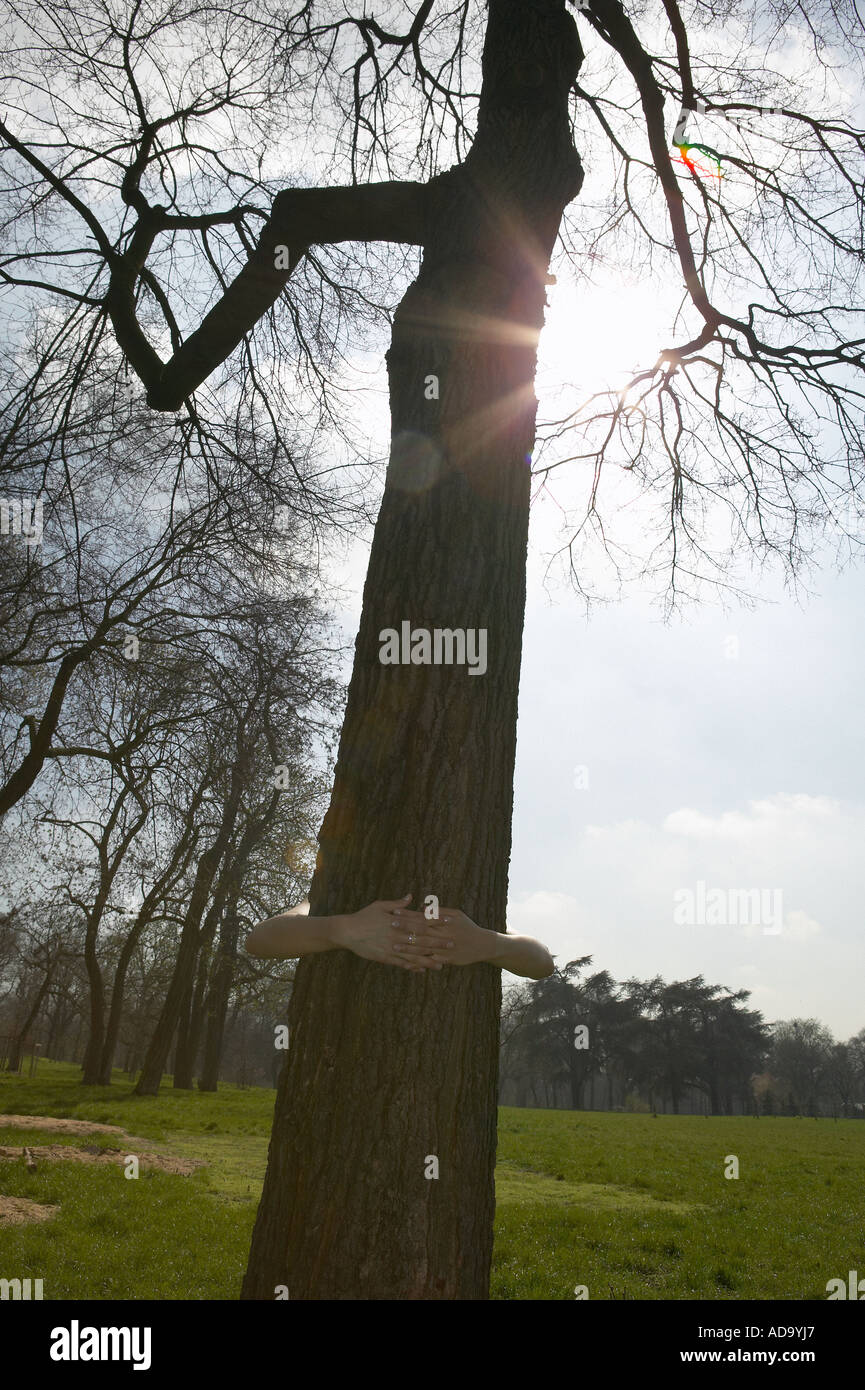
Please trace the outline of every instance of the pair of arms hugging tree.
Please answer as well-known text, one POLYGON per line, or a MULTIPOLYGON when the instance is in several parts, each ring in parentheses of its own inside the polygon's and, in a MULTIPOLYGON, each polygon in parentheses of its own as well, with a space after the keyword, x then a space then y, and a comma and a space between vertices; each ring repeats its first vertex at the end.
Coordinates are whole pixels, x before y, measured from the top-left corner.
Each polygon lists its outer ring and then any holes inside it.
POLYGON ((529 937, 508 935, 480 927, 459 909, 442 908, 439 917, 430 921, 422 911, 410 909, 411 894, 395 901, 376 901, 354 913, 323 917, 312 917, 284 912, 258 923, 246 940, 247 953, 258 957, 293 958, 333 949, 346 949, 363 958, 415 972, 487 962, 530 979, 544 979, 555 971, 553 959, 541 943, 529 937))

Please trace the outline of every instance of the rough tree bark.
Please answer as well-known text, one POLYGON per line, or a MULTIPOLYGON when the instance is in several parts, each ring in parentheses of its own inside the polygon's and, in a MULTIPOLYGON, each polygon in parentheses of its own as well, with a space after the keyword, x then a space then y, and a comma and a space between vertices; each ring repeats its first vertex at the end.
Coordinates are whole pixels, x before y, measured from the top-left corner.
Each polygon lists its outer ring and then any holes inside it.
POLYGON ((205 939, 200 951, 195 986, 190 1003, 189 1015, 183 1042, 184 1049, 182 1065, 175 1065, 173 1088, 193 1089, 196 1060, 200 1052, 205 1020, 206 991, 212 960, 213 932, 205 939))
POLYGON ((198 840, 198 833, 192 818, 203 796, 203 787, 201 794, 194 800, 192 812, 175 846, 169 863, 150 889, 120 950, 111 989, 111 1000, 99 1064, 98 1085, 110 1085, 123 1010, 127 972, 139 940, 155 915, 165 896, 183 872, 190 859, 198 840))
MULTIPOLYGON (((582 58, 576 31, 562 0, 490 0, 477 138, 464 164, 433 181, 426 196, 423 268, 396 312, 388 361, 394 436, 386 487, 374 537, 332 800, 321 831, 319 859, 309 898, 312 915, 354 910, 375 898, 436 894, 442 906, 459 906, 483 926, 504 930, 535 406, 533 383, 548 264, 564 207, 579 191, 582 175, 568 123, 567 96, 582 58), (415 627, 487 629, 487 674, 471 676, 466 666, 383 666, 378 632, 406 620, 415 627), (427 399, 430 375, 439 380, 440 399, 427 399)), ((243 1290, 244 1298, 272 1299, 280 1284, 296 1299, 486 1299, 492 1246, 500 971, 486 964, 412 976, 335 951, 301 961, 292 997, 290 1051, 280 1080, 267 1174, 243 1290), (429 1155, 439 1159, 439 1179, 424 1177, 429 1155)))
POLYGON ((192 1089, 192 1062, 189 1057, 190 1027, 194 980, 201 967, 200 950, 188 977, 178 1012, 174 1041, 174 1055, 170 1070, 172 1074, 172 1085, 174 1089, 192 1089))
POLYGON ((111 838, 127 797, 133 795, 132 788, 127 785, 116 799, 101 836, 96 846, 100 873, 99 886, 92 905, 86 913, 86 927, 83 953, 89 988, 89 1034, 82 1067, 82 1085, 101 1085, 100 1063, 105 1033, 106 1008, 105 1003, 105 988, 99 956, 98 936, 113 885, 129 847, 147 820, 148 807, 139 800, 139 813, 125 829, 113 854, 110 853, 111 838))
POLYGON ((190 975, 182 1002, 178 1024, 172 1085, 174 1089, 193 1089, 195 1064, 199 1049, 203 1014, 204 992, 210 964, 212 944, 223 909, 227 888, 227 872, 225 863, 199 934, 198 953, 194 978, 190 975))
POLYGON ((173 972, 160 1015, 149 1044, 135 1093, 139 1095, 157 1095, 182 1009, 185 995, 193 980, 199 949, 201 920, 221 861, 229 846, 239 811, 248 754, 239 750, 238 761, 233 767, 222 818, 214 842, 200 858, 181 933, 173 972))
POLYGON ((201 1091, 214 1092, 218 1089, 219 1070, 223 1050, 229 997, 237 963, 237 946, 241 924, 237 912, 237 901, 234 895, 226 905, 220 929, 217 949, 213 962, 209 987, 205 1006, 206 1028, 202 1065, 198 1086, 201 1091))
POLYGON ((7 1071, 17 1073, 28 1038, 29 1033, 38 1016, 51 984, 53 964, 49 958, 46 970, 35 997, 19 1028, 13 1036, 7 1063, 7 1071))
POLYGON ((127 971, 138 942, 153 916, 153 910, 139 912, 132 930, 123 943, 118 959, 111 991, 111 1000, 99 1058, 96 1085, 110 1086, 122 1014, 127 971))
MULTIPOLYGON (((217 950, 212 959, 206 998, 200 998, 198 988, 192 1009, 193 1019, 190 1027, 192 1060, 196 1057, 202 1027, 206 1029, 199 1089, 216 1092, 225 1033, 225 1023, 230 993, 237 965, 237 945, 240 929, 238 902, 244 873, 249 857, 270 828, 277 811, 280 796, 278 792, 272 795, 259 816, 250 818, 237 849, 228 866, 224 888, 214 905, 221 917, 217 950)), ((200 974, 199 983, 205 982, 200 974)))

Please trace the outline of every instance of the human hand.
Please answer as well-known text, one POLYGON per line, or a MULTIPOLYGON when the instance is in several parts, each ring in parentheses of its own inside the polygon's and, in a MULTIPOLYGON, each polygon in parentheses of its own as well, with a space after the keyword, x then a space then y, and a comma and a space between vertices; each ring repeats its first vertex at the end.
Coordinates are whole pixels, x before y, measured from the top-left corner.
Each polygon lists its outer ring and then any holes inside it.
POLYGON ((395 948, 405 955, 431 963, 439 969, 443 964, 466 965, 488 960, 495 954, 496 934, 477 925, 460 909, 441 908, 439 919, 427 920, 422 913, 409 911, 398 905, 393 914, 396 923, 412 921, 397 937, 395 948), (421 924, 420 931, 415 923, 418 918, 421 924), (414 937, 414 942, 409 941, 409 934, 414 937))
POLYGON ((427 921, 423 913, 407 908, 412 895, 407 893, 402 899, 377 901, 352 914, 345 914, 336 918, 331 933, 332 945, 349 950, 362 958, 399 967, 417 973, 429 969, 441 969, 441 964, 433 961, 430 952, 441 947, 441 938, 427 931, 433 924, 427 921))

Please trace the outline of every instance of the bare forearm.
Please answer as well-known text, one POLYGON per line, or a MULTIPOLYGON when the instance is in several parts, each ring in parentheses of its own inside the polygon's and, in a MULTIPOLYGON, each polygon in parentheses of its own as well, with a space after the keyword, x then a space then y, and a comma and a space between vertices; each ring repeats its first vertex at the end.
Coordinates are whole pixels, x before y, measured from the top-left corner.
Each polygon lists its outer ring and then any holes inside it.
POLYGON ((255 957, 285 959, 299 957, 335 948, 337 927, 341 919, 337 917, 314 917, 284 913, 267 919, 258 924, 246 939, 246 951, 255 957))
POLYGON ((363 958, 411 970, 440 969, 448 965, 465 965, 485 961, 523 977, 538 980, 553 974, 555 965, 544 945, 529 937, 504 934, 480 927, 459 910, 444 910, 440 921, 428 922, 420 912, 408 909, 409 894, 401 900, 375 902, 354 913, 312 918, 289 911, 269 918, 257 925, 246 939, 246 952, 260 958, 289 959, 334 949, 348 949, 363 958))
POLYGON ((554 973, 555 967, 553 959, 541 942, 529 937, 511 935, 490 931, 491 938, 489 961, 514 974, 537 980, 545 978, 554 973))

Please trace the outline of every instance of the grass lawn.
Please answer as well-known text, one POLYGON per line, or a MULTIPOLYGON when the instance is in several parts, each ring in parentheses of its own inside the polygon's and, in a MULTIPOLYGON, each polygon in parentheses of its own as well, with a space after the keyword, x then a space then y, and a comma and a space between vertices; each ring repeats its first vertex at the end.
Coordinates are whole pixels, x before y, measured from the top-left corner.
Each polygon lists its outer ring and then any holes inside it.
MULTIPOLYGON (((826 1299, 826 1280, 865 1270, 865 1209, 861 1182, 865 1153, 865 1122, 803 1119, 737 1119, 501 1109, 492 1298, 574 1300, 576 1286, 585 1286, 590 1299, 826 1299), (729 1154, 739 1158, 739 1179, 724 1178, 729 1154)), ((264 1171, 275 1092, 222 1085, 217 1095, 173 1091, 166 1083, 158 1098, 134 1098, 128 1080, 119 1071, 111 1088, 81 1088, 75 1066, 41 1061, 34 1080, 0 1075, 0 1113, 59 1116, 119 1125, 158 1152, 205 1160, 206 1168, 186 1178, 142 1169, 138 1180, 128 1180, 120 1166, 43 1162, 30 1174, 20 1159, 0 1160, 0 1193, 60 1208, 51 1221, 0 1228, 0 1278, 43 1278, 45 1299, 122 1298, 235 1299, 238 1295, 264 1171)), ((45 1144, 110 1146, 111 1136, 79 1137, 0 1127, 0 1145, 39 1147, 45 1144)))

